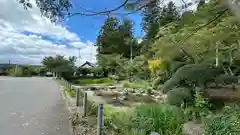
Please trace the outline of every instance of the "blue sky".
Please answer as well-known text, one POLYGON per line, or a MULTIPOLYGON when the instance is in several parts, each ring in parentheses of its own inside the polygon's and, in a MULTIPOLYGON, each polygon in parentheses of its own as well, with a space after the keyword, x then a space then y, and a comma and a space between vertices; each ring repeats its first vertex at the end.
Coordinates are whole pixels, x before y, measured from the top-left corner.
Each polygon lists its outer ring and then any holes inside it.
MULTIPOLYGON (((66 21, 62 24, 54 24, 47 18, 41 15, 40 10, 34 2, 36 0, 30 0, 33 4, 33 8, 26 10, 15 0, 0 0, 0 40, 1 44, 0 49, 0 63, 6 63, 10 60, 12 63, 27 64, 41 64, 42 59, 47 56, 51 56, 62 55, 67 57, 72 56, 78 56, 78 52, 79 48, 82 56, 77 59, 76 65, 80 65, 86 61, 89 61, 95 63, 97 51, 94 45, 100 28, 103 24, 106 18, 107 17, 101 16, 93 16, 89 17, 83 16, 75 16, 66 21)), ((98 11, 102 11, 107 9, 111 9, 121 4, 123 0, 73 0, 74 5, 73 12, 83 11, 81 7, 91 10, 98 11)), ((128 17, 135 23, 134 27, 135 31, 135 36, 138 38, 143 36, 143 32, 141 30, 141 16, 135 13, 128 17)), ((117 12, 124 12, 121 10, 117 12)))
MULTIPOLYGON (((83 16, 75 16, 67 20, 63 23, 59 24, 54 24, 47 18, 41 15, 40 10, 34 2, 34 0, 29 0, 33 3, 33 8, 24 11, 24 7, 15 0, 0 0, 0 39, 1 43, 0 50, 0 63, 6 63, 10 60, 12 63, 27 64, 41 64, 42 59, 47 56, 51 56, 62 55, 67 57, 72 56, 79 56, 78 50, 80 49, 80 55, 82 56, 77 59, 76 65, 80 65, 86 61, 89 61, 95 63, 96 61, 96 47, 94 46, 99 30, 103 24, 107 16, 93 16, 89 17, 83 16)), ((91 10, 100 11, 107 10, 104 8, 111 9, 121 4, 123 0, 73 0, 74 6, 72 10, 74 12, 82 11, 82 6, 87 9, 91 10)), ((134 27, 135 31, 135 36, 137 37, 141 36, 141 29, 140 25, 141 21, 141 17, 139 14, 135 14, 128 17, 135 23, 134 27)), ((124 12, 122 10, 117 12, 124 12)))
MULTIPOLYGON (((100 16, 102 15, 94 16, 79 16, 79 15, 71 18, 67 21, 64 23, 66 24, 68 29, 73 32, 78 34, 77 35, 84 41, 89 40, 95 43, 96 39, 97 36, 100 28, 103 24, 105 19, 106 19, 106 16, 100 16)), ((75 0, 73 1, 74 5, 73 12, 83 11, 81 7, 85 7, 84 8, 96 11, 101 11, 106 10, 103 8, 111 9, 120 5, 123 0, 87 0, 83 1, 77 0, 75 0)), ((141 24, 141 16, 138 12, 137 14, 133 14, 126 17, 130 19, 134 22, 134 32, 136 37, 138 37, 142 36, 141 27, 140 22, 141 24)), ((123 10, 120 10, 116 12, 123 12, 123 10)), ((119 19, 121 19, 118 15, 119 19)))

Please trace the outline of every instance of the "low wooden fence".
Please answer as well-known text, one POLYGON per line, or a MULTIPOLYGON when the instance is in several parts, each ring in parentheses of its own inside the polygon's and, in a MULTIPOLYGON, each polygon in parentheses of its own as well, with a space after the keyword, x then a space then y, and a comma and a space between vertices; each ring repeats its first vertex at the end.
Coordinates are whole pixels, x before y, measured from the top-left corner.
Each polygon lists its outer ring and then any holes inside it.
MULTIPOLYGON (((78 114, 81 106, 83 111, 82 113, 83 117, 87 117, 88 110, 87 109, 88 100, 88 96, 87 92, 82 91, 80 88, 73 85, 67 81, 63 79, 60 79, 61 84, 68 90, 71 92, 72 90, 76 90, 76 104, 78 114), (82 107, 80 104, 82 101, 82 107), (82 99, 79 97, 83 97, 82 99), (84 96, 81 96, 82 95, 84 96)), ((98 106, 97 111, 97 135, 102 135, 103 133, 103 107, 104 107, 103 103, 98 103, 97 106, 98 106)), ((151 132, 150 135, 160 135, 160 134, 155 132, 151 132)))

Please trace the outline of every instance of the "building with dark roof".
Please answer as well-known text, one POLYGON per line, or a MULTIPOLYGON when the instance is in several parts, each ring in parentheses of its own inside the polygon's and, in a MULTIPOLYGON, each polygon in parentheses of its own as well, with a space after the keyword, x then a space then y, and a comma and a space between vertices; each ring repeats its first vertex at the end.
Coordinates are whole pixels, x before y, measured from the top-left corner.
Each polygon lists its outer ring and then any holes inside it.
POLYGON ((96 66, 94 64, 89 62, 90 61, 86 61, 85 63, 80 66, 80 68, 94 68, 96 66))

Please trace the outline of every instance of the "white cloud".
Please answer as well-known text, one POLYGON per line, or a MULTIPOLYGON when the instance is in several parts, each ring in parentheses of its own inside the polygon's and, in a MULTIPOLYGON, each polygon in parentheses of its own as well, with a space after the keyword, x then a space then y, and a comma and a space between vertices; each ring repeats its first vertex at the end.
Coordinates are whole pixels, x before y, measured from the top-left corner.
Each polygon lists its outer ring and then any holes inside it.
POLYGON ((39 64, 44 56, 52 56, 58 54, 69 56, 77 56, 78 54, 77 48, 83 48, 81 51, 81 55, 83 59, 76 62, 79 64, 85 61, 90 61, 94 62, 96 52, 96 48, 92 46, 94 44, 90 41, 82 42, 76 34, 67 30, 65 26, 59 25, 55 25, 45 18, 40 16, 40 12, 38 8, 37 9, 35 4, 32 9, 24 10, 23 6, 19 4, 16 0, 0 0, 0 40, 1 44, 0 49, 0 63, 11 61, 12 63, 31 64, 39 64), (54 40, 60 41, 67 41, 68 45, 64 44, 55 44, 54 40), (48 37, 53 40, 47 40, 41 36, 48 37), (23 34, 27 32, 29 34, 23 34))

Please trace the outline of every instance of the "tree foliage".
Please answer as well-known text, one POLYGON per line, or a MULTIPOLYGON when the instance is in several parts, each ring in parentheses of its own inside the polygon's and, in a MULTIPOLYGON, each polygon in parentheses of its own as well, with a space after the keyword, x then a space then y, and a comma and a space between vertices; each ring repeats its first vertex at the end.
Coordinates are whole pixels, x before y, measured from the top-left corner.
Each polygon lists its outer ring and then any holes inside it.
POLYGON ((214 82, 214 79, 224 73, 223 69, 212 66, 214 65, 200 64, 188 64, 190 65, 186 65, 179 68, 173 76, 169 80, 165 82, 164 86, 163 91, 166 92, 176 87, 183 86, 197 87, 196 86, 203 88, 206 88, 208 83, 214 82))
POLYGON ((125 19, 120 22, 120 20, 116 18, 112 17, 109 17, 105 22, 101 29, 97 38, 97 44, 96 42, 98 55, 97 54, 98 65, 102 68, 103 68, 104 72, 113 73, 115 72, 117 67, 122 64, 123 64, 124 59, 129 59, 133 58, 138 54, 140 47, 139 47, 136 39, 134 38, 133 33, 133 25, 132 21, 125 19))
POLYGON ((56 72, 59 76, 63 77, 68 78, 70 78, 76 70, 75 64, 76 58, 75 56, 71 57, 70 56, 67 60, 64 56, 58 55, 54 57, 51 56, 47 57, 46 57, 42 60, 42 64, 49 70, 47 71, 56 72))

